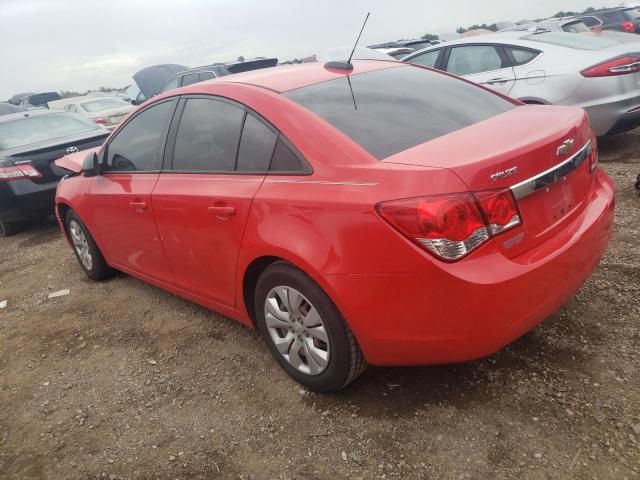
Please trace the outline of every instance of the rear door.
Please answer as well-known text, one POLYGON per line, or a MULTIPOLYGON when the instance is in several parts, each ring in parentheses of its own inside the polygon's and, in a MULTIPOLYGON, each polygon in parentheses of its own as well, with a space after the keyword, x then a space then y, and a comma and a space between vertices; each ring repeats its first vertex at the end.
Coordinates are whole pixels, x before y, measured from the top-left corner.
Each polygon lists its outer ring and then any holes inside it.
POLYGON ((179 122, 174 122, 168 151, 172 159, 169 170, 163 171, 152 196, 160 235, 175 275, 175 283, 183 289, 226 306, 234 307, 236 265, 245 226, 254 196, 262 184, 272 156, 278 136, 275 130, 239 104, 209 96, 189 96, 181 100, 179 122))
POLYGON ((172 272, 161 244, 155 222, 151 194, 157 182, 162 163, 167 131, 178 100, 170 99, 152 105, 137 113, 114 135, 101 153, 103 173, 92 180, 88 199, 90 203, 92 226, 109 260, 117 267, 136 272, 154 279, 168 282, 172 281, 172 272))
POLYGON ((515 74, 500 45, 482 44, 467 45, 455 46, 448 49, 445 70, 456 75, 463 76, 472 81, 492 89, 508 96, 515 83, 515 74))

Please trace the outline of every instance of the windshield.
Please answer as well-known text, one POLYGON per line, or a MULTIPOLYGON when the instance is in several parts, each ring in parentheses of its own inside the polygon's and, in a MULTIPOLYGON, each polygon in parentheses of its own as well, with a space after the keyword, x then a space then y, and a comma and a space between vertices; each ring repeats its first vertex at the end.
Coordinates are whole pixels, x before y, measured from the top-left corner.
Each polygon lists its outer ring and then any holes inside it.
POLYGON ((81 104, 84 110, 88 112, 95 112, 99 111, 112 109, 126 107, 130 105, 127 102, 119 98, 116 97, 112 98, 108 98, 98 99, 86 102, 81 104))
POLYGON ((538 33, 525 36, 523 39, 531 41, 556 45, 564 47, 582 50, 601 50, 619 45, 619 42, 603 38, 599 38, 580 35, 576 35, 564 33, 538 33))
POLYGON ((0 150, 8 149, 41 142, 67 136, 100 129, 96 124, 77 115, 76 114, 62 113, 48 114, 31 117, 24 117, 8 122, 0 123, 0 150))
POLYGON ((300 104, 331 124, 377 158, 382 159, 433 139, 466 127, 514 108, 514 104, 491 92, 462 80, 452 78, 444 74, 413 66, 403 66, 343 77, 289 91, 284 95, 300 104))

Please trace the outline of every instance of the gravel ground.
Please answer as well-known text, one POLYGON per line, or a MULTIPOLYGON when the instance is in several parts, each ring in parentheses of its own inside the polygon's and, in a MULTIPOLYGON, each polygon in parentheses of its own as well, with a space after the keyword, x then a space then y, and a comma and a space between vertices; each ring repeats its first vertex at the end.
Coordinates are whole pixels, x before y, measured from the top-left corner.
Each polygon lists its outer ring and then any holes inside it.
POLYGON ((312 395, 284 376, 257 334, 226 318, 124 275, 105 283, 93 283, 86 278, 54 225, 38 226, 18 236, 0 240, 0 301, 8 299, 8 306, 0 311, 0 477, 9 479, 162 478, 241 479, 412 478, 449 479, 527 478, 630 479, 640 478, 640 248, 640 200, 631 187, 640 169, 640 134, 629 134, 601 142, 601 160, 618 187, 615 236, 599 269, 574 299, 545 323, 490 358, 467 364, 426 368, 370 369, 354 384, 340 395, 312 395), (68 288, 71 294, 48 300, 49 293, 68 288))

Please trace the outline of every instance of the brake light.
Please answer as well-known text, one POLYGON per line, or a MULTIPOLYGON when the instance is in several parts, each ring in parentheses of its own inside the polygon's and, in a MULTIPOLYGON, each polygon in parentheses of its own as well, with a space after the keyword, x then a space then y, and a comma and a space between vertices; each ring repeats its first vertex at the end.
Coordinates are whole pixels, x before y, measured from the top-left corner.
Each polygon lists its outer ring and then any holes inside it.
POLYGON ((632 55, 634 56, 626 56, 617 58, 594 66, 582 71, 581 74, 586 77, 601 77, 621 75, 640 72, 640 56, 632 55))
POLYGON ((452 261, 459 260, 492 238, 521 224, 521 220, 515 199, 510 190, 500 190, 425 197, 414 199, 386 202, 377 205, 378 213, 391 225, 422 248, 443 260, 452 261))
POLYGON ((107 123, 106 119, 103 117, 96 117, 91 120, 95 123, 103 125, 106 125, 107 123))
POLYGON ((29 164, 24 164, 22 165, 16 165, 0 166, 0 181, 7 181, 18 180, 26 178, 39 178, 43 176, 36 168, 29 164))
POLYGON ((630 33, 635 33, 635 27, 634 22, 630 21, 624 21, 626 22, 622 22, 621 25, 624 31, 630 33))

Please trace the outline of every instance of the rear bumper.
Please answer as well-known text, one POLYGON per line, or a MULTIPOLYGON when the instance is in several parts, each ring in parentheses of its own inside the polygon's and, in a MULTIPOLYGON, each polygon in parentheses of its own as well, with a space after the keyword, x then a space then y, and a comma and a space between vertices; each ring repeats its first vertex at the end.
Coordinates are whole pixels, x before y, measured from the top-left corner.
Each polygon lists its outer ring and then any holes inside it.
POLYGON ((594 105, 584 106, 596 135, 601 136, 610 135, 624 132, 640 126, 640 89, 636 89, 631 95, 624 97, 615 97, 615 101, 594 105))
POLYGON ((470 258, 455 264, 441 264, 439 269, 427 268, 417 274, 395 275, 328 275, 323 278, 330 287, 335 300, 358 340, 368 362, 375 365, 416 365, 448 363, 472 360, 491 354, 522 335, 554 313, 582 286, 604 255, 612 231, 614 203, 614 187, 606 174, 599 170, 595 189, 589 204, 575 220, 559 233, 536 248, 510 260, 498 252, 470 258))
POLYGON ((17 222, 26 221, 37 216, 52 214, 54 211, 54 201, 57 183, 53 182, 45 184, 37 184, 28 179, 24 179, 0 184, 0 217, 7 222, 17 222))

